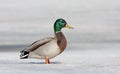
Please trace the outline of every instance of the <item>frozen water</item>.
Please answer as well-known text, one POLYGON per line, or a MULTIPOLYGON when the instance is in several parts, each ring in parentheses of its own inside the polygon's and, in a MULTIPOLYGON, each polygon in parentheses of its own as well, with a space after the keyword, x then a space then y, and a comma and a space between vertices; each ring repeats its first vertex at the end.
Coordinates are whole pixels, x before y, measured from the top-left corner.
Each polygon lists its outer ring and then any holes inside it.
POLYGON ((44 60, 34 59, 27 59, 25 60, 19 59, 19 52, 14 51, 12 52, 1 52, 0 54, 1 58, 0 59, 0 74, 18 74, 27 74, 25 73, 34 74, 41 74, 39 73, 46 74, 69 74, 67 73, 72 74, 74 73, 79 74, 119 74, 120 72, 120 53, 119 55, 120 50, 116 50, 112 49, 108 50, 104 49, 104 50, 72 50, 66 49, 66 51, 60 55, 53 59, 51 59, 51 62, 53 62, 49 65, 44 64, 44 60))

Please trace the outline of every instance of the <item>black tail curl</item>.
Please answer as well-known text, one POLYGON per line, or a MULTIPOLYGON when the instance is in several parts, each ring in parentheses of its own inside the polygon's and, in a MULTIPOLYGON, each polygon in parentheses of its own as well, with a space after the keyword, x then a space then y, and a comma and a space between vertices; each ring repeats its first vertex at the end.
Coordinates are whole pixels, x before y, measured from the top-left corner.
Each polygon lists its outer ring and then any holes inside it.
POLYGON ((28 58, 29 54, 29 52, 24 50, 20 51, 21 55, 20 53, 20 59, 24 59, 28 58))

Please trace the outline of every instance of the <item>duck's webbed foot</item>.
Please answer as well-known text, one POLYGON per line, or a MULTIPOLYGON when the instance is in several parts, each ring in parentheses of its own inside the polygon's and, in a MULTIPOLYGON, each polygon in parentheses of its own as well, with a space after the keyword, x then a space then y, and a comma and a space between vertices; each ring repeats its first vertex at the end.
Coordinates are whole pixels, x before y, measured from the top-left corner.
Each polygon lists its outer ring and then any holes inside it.
POLYGON ((49 58, 45 57, 45 62, 46 64, 50 64, 50 62, 49 58))

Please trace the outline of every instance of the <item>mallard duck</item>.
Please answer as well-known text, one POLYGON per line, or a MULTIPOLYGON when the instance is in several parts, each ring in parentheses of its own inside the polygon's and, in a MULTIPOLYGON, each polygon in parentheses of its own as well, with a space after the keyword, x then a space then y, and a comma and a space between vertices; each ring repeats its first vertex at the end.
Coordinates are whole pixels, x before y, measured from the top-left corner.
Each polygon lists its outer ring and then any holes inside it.
POLYGON ((44 38, 40 40, 36 41, 29 46, 25 49, 21 51, 21 53, 20 58, 23 59, 30 58, 45 59, 45 63, 48 64, 50 64, 50 60, 49 59, 53 58, 62 53, 66 47, 67 43, 67 41, 64 35, 61 31, 62 28, 66 28, 73 29, 73 27, 69 26, 65 20, 61 18, 59 19, 57 19, 54 24, 54 29, 55 37, 50 37, 44 38))

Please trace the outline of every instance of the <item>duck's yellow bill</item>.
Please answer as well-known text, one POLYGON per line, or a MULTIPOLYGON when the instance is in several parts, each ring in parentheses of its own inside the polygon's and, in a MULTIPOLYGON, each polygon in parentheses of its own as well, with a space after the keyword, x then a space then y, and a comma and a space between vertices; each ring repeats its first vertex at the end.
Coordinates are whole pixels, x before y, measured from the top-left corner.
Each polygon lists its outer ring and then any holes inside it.
POLYGON ((73 29, 73 27, 67 24, 66 24, 65 28, 73 29))

